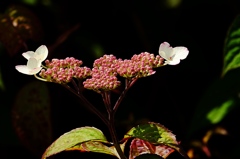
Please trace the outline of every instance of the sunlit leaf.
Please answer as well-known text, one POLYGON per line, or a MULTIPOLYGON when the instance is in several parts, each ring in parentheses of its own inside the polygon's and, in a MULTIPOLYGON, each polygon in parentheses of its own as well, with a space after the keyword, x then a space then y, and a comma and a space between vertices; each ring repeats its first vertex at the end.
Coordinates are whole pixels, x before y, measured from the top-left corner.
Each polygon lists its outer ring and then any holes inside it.
POLYGON ((50 119, 50 100, 48 90, 45 83, 37 81, 28 84, 21 89, 18 93, 15 100, 14 106, 12 112, 12 119, 15 130, 21 142, 29 149, 34 153, 38 155, 41 155, 45 148, 51 143, 52 139, 52 129, 50 119))
POLYGON ((217 80, 208 88, 196 107, 195 112, 193 115, 189 129, 187 132, 189 136, 201 129, 220 122, 233 110, 240 104, 240 81, 239 83, 240 75, 240 69, 234 69, 227 74, 222 78, 217 80))
POLYGON ((132 140, 130 147, 129 159, 133 159, 138 156, 144 154, 155 154, 161 156, 163 158, 167 158, 171 153, 175 151, 174 149, 164 145, 160 145, 156 146, 152 144, 147 141, 136 138, 132 140))
POLYGON ((237 16, 230 27, 225 40, 224 53, 224 65, 222 73, 222 75, 224 75, 230 70, 240 67, 240 15, 238 16, 237 16))
POLYGON ((161 124, 149 122, 148 124, 144 124, 134 127, 130 130, 127 133, 124 137, 125 138, 134 137, 142 139, 150 142, 154 144, 177 145, 178 145, 178 142, 177 142, 174 134, 173 134, 166 128, 162 125, 161 124))
POLYGON ((157 145, 163 145, 167 146, 176 150, 183 156, 186 158, 189 158, 180 146, 176 139, 175 135, 170 131, 162 125, 157 123, 149 122, 148 124, 144 124, 134 127, 130 130, 127 133, 124 137, 124 139, 130 138, 130 137, 134 138, 138 138, 149 142, 152 144, 157 145))
POLYGON ((38 41, 41 37, 43 32, 42 29, 40 22, 36 16, 28 9, 24 7, 15 5, 8 8, 5 13, 0 15, 0 42, 3 43, 3 44, 10 55, 15 55, 20 49, 25 47, 27 50, 25 42, 27 40, 31 40, 38 41))
MULTIPOLYGON (((66 133, 61 136, 48 147, 44 153, 42 157, 42 159, 46 159, 45 158, 53 155, 59 153, 68 149, 69 150, 78 144, 79 144, 90 141, 96 141, 108 143, 105 136, 104 135, 99 129, 92 127, 80 127, 82 128, 78 128, 71 130, 72 131, 66 133)), ((86 149, 92 149, 93 143, 90 143, 90 145, 86 145, 84 146, 88 148, 86 149)))
POLYGON ((230 110, 229 108, 234 105, 234 99, 230 99, 228 100, 223 103, 218 107, 213 108, 207 115, 207 119, 213 124, 220 122, 226 115, 229 111, 230 110))

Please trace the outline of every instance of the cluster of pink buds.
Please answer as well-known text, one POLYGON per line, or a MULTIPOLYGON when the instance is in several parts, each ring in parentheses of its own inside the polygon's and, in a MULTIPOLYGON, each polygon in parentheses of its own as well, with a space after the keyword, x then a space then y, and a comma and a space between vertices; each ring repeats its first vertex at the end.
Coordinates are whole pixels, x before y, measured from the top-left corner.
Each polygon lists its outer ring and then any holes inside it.
POLYGON ((92 74, 92 78, 86 79, 87 80, 83 82, 83 84, 85 88, 93 90, 100 93, 102 89, 103 90, 106 91, 115 89, 116 88, 120 85, 120 81, 117 80, 117 72, 116 72, 118 65, 118 61, 115 56, 111 55, 104 55, 104 56, 100 58, 95 60, 93 65, 92 74))
POLYGON ((131 59, 132 61, 141 62, 144 64, 142 65, 147 65, 153 68, 157 68, 158 67, 163 66, 164 62, 164 58, 162 58, 162 57, 158 55, 157 54, 156 58, 154 54, 151 54, 147 52, 142 52, 141 54, 135 55, 137 54, 133 55, 133 57, 131 59))
POLYGON ((154 54, 151 54, 147 52, 144 52, 138 55, 134 55, 131 59, 132 60, 119 60, 118 65, 117 73, 121 76, 127 78, 139 78, 149 76, 155 73, 155 72, 153 69, 153 68, 162 66, 165 60, 158 55, 155 58, 154 54))
POLYGON ((164 62, 164 59, 159 56, 159 55, 155 57, 154 55, 146 52, 145 52, 138 55, 134 55, 131 59, 132 60, 127 60, 117 59, 115 56, 111 55, 105 55, 102 57, 94 61, 92 72, 92 78, 86 80, 83 84, 85 88, 97 91, 97 92, 101 92, 101 90, 112 90, 119 86, 121 82, 117 80, 117 75, 121 76, 125 78, 139 78, 149 76, 155 73, 154 69, 153 68, 162 66, 164 62))
POLYGON ((70 82, 73 79, 71 78, 83 79, 91 75, 91 69, 86 67, 79 67, 82 65, 82 61, 80 60, 78 60, 72 57, 68 57, 64 59, 52 59, 52 61, 47 60, 45 61, 47 69, 42 69, 39 75, 43 78, 50 82, 54 82, 57 83, 62 84, 70 82))
POLYGON ((123 77, 128 78, 139 78, 149 76, 155 73, 152 68, 148 65, 146 65, 142 62, 140 61, 124 60, 119 60, 119 68, 117 70, 118 74, 123 77))
POLYGON ((50 68, 56 67, 63 68, 72 68, 81 66, 83 62, 80 60, 76 59, 72 57, 68 57, 64 59, 52 59, 51 63, 49 60, 46 60, 45 62, 47 67, 50 68))

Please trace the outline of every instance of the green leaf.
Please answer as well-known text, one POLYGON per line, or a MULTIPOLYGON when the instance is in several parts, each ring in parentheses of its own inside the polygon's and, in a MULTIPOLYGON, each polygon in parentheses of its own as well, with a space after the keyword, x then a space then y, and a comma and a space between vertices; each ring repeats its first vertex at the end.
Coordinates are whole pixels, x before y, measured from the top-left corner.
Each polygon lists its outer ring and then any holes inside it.
POLYGON ((221 121, 226 115, 229 111, 232 106, 236 104, 235 103, 234 99, 229 99, 225 101, 218 107, 213 108, 207 115, 207 119, 213 124, 215 124, 221 121))
POLYGON ((223 76, 229 71, 236 68, 240 67, 240 15, 238 16, 237 16, 230 27, 225 40, 224 53, 224 64, 223 68, 222 75, 223 76))
POLYGON ((12 111, 12 119, 14 128, 21 142, 30 150, 35 154, 40 156, 47 146, 51 143, 52 139, 52 128, 50 118, 50 102, 49 93, 45 82, 36 81, 31 83, 30 83, 23 87, 18 93, 16 97, 14 105, 12 111))
MULTIPOLYGON (((82 128, 78 128, 71 130, 72 131, 66 133, 61 136, 47 148, 42 157, 42 159, 46 159, 45 158, 61 152, 67 150, 69 150, 78 144, 84 143, 90 141, 97 141, 105 143, 108 143, 105 136, 104 135, 99 129, 92 127, 80 127, 82 128)), ((88 147, 90 147, 89 145, 88 147)))
POLYGON ((124 137, 124 139, 131 138, 129 137, 138 138, 144 140, 156 145, 163 145, 167 146, 176 150, 183 156, 186 158, 188 158, 188 157, 184 151, 182 149, 176 139, 175 135, 170 132, 172 131, 170 131, 162 125, 157 123, 150 122, 147 124, 139 125, 135 127, 134 127, 129 131, 127 133, 124 137))
POLYGON ((133 137, 135 138, 139 138, 150 142, 154 144, 174 145, 178 145, 178 142, 177 142, 174 134, 173 134, 166 128, 162 125, 157 123, 149 122, 151 123, 135 126, 137 127, 134 127, 130 130, 127 133, 124 137, 125 138, 133 137))
MULTIPOLYGON (((102 153, 112 155, 118 157, 119 159, 121 158, 118 154, 114 146, 108 146, 105 144, 101 142, 93 141, 88 141, 90 142, 85 142, 77 145, 71 148, 67 149, 66 150, 66 151, 73 150, 77 150, 83 152, 91 152, 102 153)), ((124 148, 127 141, 123 142, 125 143, 120 144, 120 146, 123 152, 124 150, 124 148)))
POLYGON ((239 92, 240 88, 240 68, 231 71, 222 78, 217 80, 208 88, 203 96, 200 100, 196 108, 192 118, 191 121, 189 129, 187 132, 189 137, 194 133, 213 124, 216 124, 220 122, 233 110, 240 104, 239 92))

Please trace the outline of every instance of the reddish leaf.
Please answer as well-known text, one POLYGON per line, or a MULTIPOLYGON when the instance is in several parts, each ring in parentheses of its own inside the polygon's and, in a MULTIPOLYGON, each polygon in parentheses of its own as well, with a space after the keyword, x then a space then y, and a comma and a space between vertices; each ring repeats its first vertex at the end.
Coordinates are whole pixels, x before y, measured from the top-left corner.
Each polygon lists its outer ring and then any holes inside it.
POLYGON ((189 159, 189 158, 185 152, 179 144, 179 143, 176 139, 175 135, 169 130, 159 123, 149 122, 148 124, 136 125, 138 126, 134 127, 125 134, 123 140, 127 140, 129 138, 137 138, 150 142, 151 144, 160 145, 164 145, 171 148, 176 150, 177 151, 184 157, 187 159, 189 159))
POLYGON ((0 40, 3 44, 8 52, 11 56, 15 54, 23 47, 24 43, 23 39, 19 36, 15 29, 11 24, 9 21, 8 17, 4 15, 0 15, 0 40))
POLYGON ((133 139, 130 146, 130 150, 129 159, 133 159, 138 156, 144 154, 155 154, 161 156, 163 158, 167 158, 167 156, 173 152, 174 152, 174 149, 164 145, 160 145, 156 146, 147 141, 136 138, 134 139, 133 139))
POLYGON ((12 112, 12 117, 14 128, 21 142, 30 150, 35 154, 41 156, 41 154, 47 146, 51 143, 52 139, 52 130, 50 119, 50 106, 48 90, 45 83, 37 81, 29 84, 24 87, 18 92, 14 105, 12 112))
POLYGON ((37 18, 31 11, 24 7, 20 6, 12 6, 8 8, 4 14, 0 15, 0 40, 3 44, 11 56, 15 55, 22 47, 26 47, 25 41, 30 39, 33 40, 38 41, 41 37, 43 32, 41 27, 40 22, 37 18))
MULTIPOLYGON (((82 152, 94 152, 107 154, 118 157, 120 159, 120 157, 117 152, 114 146, 107 146, 105 142, 104 143, 96 141, 88 141, 90 142, 85 142, 81 144, 79 144, 71 148, 65 150, 68 150, 66 151, 73 150, 78 150, 82 152)), ((123 152, 126 142, 128 141, 123 142, 125 143, 120 144, 120 146, 123 152)))

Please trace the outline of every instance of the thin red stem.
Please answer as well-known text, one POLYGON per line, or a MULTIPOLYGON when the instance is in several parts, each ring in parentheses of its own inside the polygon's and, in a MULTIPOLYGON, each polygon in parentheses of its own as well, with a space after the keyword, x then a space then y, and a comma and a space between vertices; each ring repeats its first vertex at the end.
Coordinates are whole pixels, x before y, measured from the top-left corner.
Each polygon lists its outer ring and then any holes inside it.
POLYGON ((108 127, 109 123, 109 122, 104 115, 89 102, 82 94, 79 94, 70 87, 68 85, 64 84, 63 85, 64 87, 70 91, 75 95, 80 98, 83 103, 85 104, 86 108, 87 108, 92 112, 98 116, 108 127))
POLYGON ((136 82, 138 78, 134 78, 136 79, 132 79, 130 80, 126 79, 126 85, 124 90, 119 97, 115 104, 113 108, 113 114, 115 114, 119 106, 126 94, 129 89, 129 87, 130 89, 132 85, 136 82))

